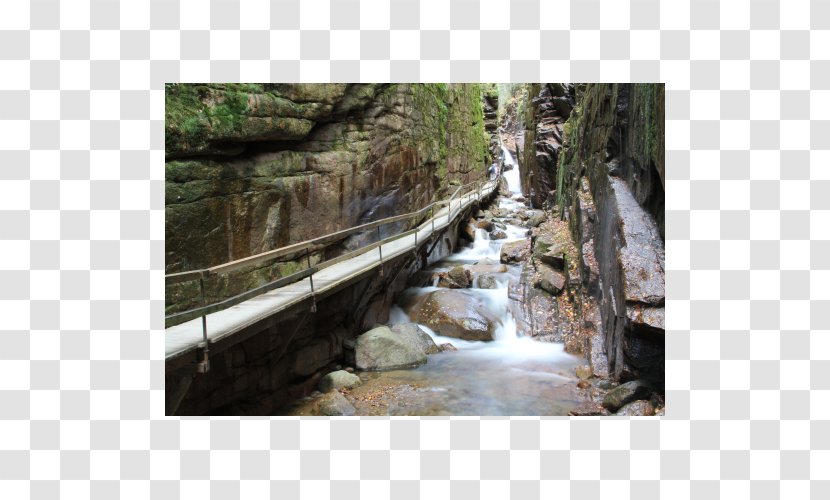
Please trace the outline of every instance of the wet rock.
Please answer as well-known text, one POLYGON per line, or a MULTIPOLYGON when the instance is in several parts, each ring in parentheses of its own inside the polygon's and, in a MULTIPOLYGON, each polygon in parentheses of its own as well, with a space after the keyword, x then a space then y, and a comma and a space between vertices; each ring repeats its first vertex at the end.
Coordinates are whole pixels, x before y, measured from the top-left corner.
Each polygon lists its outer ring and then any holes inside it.
POLYGON ((649 401, 641 400, 634 401, 625 405, 616 412, 616 415, 623 416, 653 416, 655 413, 654 409, 649 401))
POLYGON ((453 351, 458 351, 458 350, 453 344, 449 343, 444 343, 439 346, 442 352, 453 351))
POLYGON ((560 272, 547 265, 540 265, 537 269, 537 271, 532 282, 534 287, 544 290, 553 295, 558 295, 565 288, 566 282, 565 276, 560 272))
POLYGON ((574 416, 607 416, 611 414, 607 409, 596 403, 588 401, 581 404, 569 412, 569 415, 574 416))
POLYGON ((435 343, 431 336, 422 329, 416 323, 403 323, 391 327, 391 330, 399 335, 414 347, 420 349, 423 353, 428 355, 440 352, 439 348, 435 343))
POLYGON ((586 365, 579 365, 575 370, 577 377, 581 380, 586 380, 590 378, 593 374, 592 370, 591 370, 590 366, 586 365))
POLYGON ((483 229, 488 232, 492 231, 494 227, 493 222, 492 220, 484 219, 476 222, 475 225, 476 228, 483 229))
POLYGON ((525 222, 520 219, 516 218, 509 218, 511 219, 506 219, 505 223, 517 226, 524 226, 525 222))
POLYGON ((484 274, 477 277, 477 288, 484 289, 494 289, 498 288, 498 283, 496 279, 493 275, 489 274, 484 274))
POLYGON ((347 367, 346 366, 345 371, 349 373, 353 373, 354 372, 354 368, 352 367, 347 367))
POLYGON ((649 384, 641 380, 636 380, 622 384, 608 392, 603 399, 602 405, 610 411, 615 412, 628 403, 635 400, 647 397, 651 394, 652 390, 649 384))
POLYGON ((426 354, 414 345, 412 341, 384 326, 373 329, 357 337, 355 348, 355 362, 358 369, 366 371, 379 371, 400 369, 416 367, 426 362, 426 354))
POLYGON ((319 389, 323 394, 332 390, 345 389, 350 389, 361 384, 359 377, 344 370, 339 370, 327 374, 320 380, 319 389))
POLYGON ((530 242, 526 239, 521 241, 511 242, 505 243, 502 247, 500 255, 500 261, 503 263, 517 263, 525 261, 529 255, 530 247, 530 242))
POLYGON ((585 389, 590 387, 591 385, 591 383, 587 380, 581 380, 577 383, 577 387, 581 389, 585 389))
POLYGON ((469 288, 472 282, 472 273, 463 266, 456 266, 449 271, 446 278, 449 288, 469 288))
POLYGON ((323 416, 350 416, 354 415, 356 410, 346 398, 339 392, 333 390, 323 395, 318 402, 318 412, 323 416))
POLYGON ((526 200, 526 198, 522 196, 518 196, 514 198, 515 201, 520 203, 524 203, 526 200))
POLYGON ((491 232, 489 236, 491 240, 506 239, 507 235, 505 231, 499 230, 498 229, 491 232))
POLYGON ((478 296, 460 291, 439 290, 428 294, 410 311, 410 317, 415 321, 425 325, 441 335, 469 340, 492 340, 499 321, 497 317, 490 312, 486 304, 478 296))

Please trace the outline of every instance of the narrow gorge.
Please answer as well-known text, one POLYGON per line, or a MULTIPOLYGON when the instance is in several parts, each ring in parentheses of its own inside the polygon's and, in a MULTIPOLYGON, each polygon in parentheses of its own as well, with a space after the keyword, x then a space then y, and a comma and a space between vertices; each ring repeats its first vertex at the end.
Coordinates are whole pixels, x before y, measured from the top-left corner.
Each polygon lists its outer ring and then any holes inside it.
POLYGON ((166 407, 169 415, 661 415, 664 411, 664 93, 662 84, 169 84, 166 89, 166 407))

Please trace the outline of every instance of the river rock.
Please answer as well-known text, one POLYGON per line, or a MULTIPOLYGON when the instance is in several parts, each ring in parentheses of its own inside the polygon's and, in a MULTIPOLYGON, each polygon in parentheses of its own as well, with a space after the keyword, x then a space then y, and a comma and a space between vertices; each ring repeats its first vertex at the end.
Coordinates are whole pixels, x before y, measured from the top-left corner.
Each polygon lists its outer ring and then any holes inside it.
POLYGON ((442 352, 453 351, 458 351, 458 350, 453 344, 449 343, 444 343, 439 346, 442 352))
POLYGON ((469 265, 465 266, 473 275, 477 275, 487 273, 502 273, 507 272, 508 268, 503 264, 497 263, 489 259, 486 259, 473 265, 469 265), (484 263, 485 261, 490 263, 484 263))
POLYGON ((422 329, 415 323, 404 323, 392 326, 391 330, 398 334, 413 346, 421 350, 423 353, 428 355, 440 352, 440 348, 435 343, 431 336, 422 329))
POLYGON ((346 398, 339 392, 332 390, 323 395, 318 401, 318 412, 324 416, 350 416, 354 415, 356 410, 346 398))
POLYGON ((573 409, 568 414, 572 416, 606 416, 610 415, 610 412, 599 404, 590 401, 586 401, 573 409))
POLYGON ((643 400, 637 400, 625 405, 616 412, 616 415, 623 416, 652 416, 655 414, 655 410, 649 401, 643 400))
POLYGON ((586 380, 590 378, 593 374, 590 366, 586 365, 579 365, 575 370, 577 377, 581 380, 586 380))
POLYGON ((477 288, 484 289, 494 289, 498 288, 498 283, 495 277, 491 274, 485 274, 478 276, 477 283, 477 288))
POLYGON ((482 219, 484 220, 479 220, 475 223, 475 227, 481 229, 483 229, 488 232, 493 230, 494 226, 493 221, 486 219, 482 219))
POLYGON ((489 236, 491 240, 506 239, 507 235, 505 231, 498 229, 491 232, 489 236))
POLYGON ((411 368, 424 364, 427 359, 423 351, 414 345, 414 342, 384 326, 379 326, 357 337, 355 348, 355 364, 358 369, 368 371, 380 371, 411 368))
POLYGON ((610 411, 615 412, 631 401, 648 397, 652 391, 650 386, 645 382, 641 380, 636 380, 622 384, 608 392, 603 399, 602 405, 610 411))
POLYGON ((323 393, 339 389, 350 389, 362 384, 359 377, 344 370, 339 370, 326 374, 321 380, 319 386, 319 390, 323 393))
POLYGON ((500 261, 503 263, 517 263, 525 261, 529 254, 530 248, 530 244, 529 240, 523 240, 521 241, 511 242, 505 243, 502 247, 500 255, 500 261))
POLYGON ((560 272, 555 270, 549 266, 543 264, 537 267, 537 272, 534 276, 533 282, 533 286, 544 290, 553 295, 556 295, 562 292, 565 287, 566 280, 564 275, 560 272))
POLYGON ((427 295, 416 305, 410 313, 410 317, 415 321, 425 325, 441 335, 469 340, 478 340, 487 341, 492 340, 499 321, 497 317, 490 312, 486 304, 479 298, 470 293, 461 291, 438 290, 427 295))
POLYGON ((547 250, 549 251, 539 256, 539 261, 545 264, 550 266, 555 269, 560 270, 564 270, 565 266, 565 258, 563 253, 558 253, 554 250, 547 250))

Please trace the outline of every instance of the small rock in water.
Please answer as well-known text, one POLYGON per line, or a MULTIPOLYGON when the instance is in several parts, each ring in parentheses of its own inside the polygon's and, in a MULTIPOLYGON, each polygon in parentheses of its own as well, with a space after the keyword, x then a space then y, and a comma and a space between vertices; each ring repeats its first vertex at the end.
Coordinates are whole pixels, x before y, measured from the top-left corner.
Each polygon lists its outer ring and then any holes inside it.
POLYGON ((458 350, 455 346, 450 343, 442 343, 444 344, 440 344, 439 348, 444 352, 449 351, 458 351, 458 350))
POLYGON ((493 275, 485 274, 478 277, 477 284, 479 289, 495 289, 498 287, 498 283, 496 279, 493 275))
POLYGON ((526 201, 526 198, 522 196, 515 196, 517 197, 513 198, 516 202, 522 203, 526 201))
POLYGON ((354 415, 356 410, 340 392, 336 391, 332 391, 325 394, 318 402, 318 410, 321 415, 326 416, 349 416, 354 415))
POLYGON ((578 406, 569 412, 569 415, 574 416, 605 416, 610 415, 609 411, 598 404, 589 401, 582 404, 578 406))
POLYGON ((463 266, 456 266, 447 273, 447 281, 449 285, 449 288, 469 288, 472 281, 472 276, 470 271, 463 266))
POLYGON ((577 383, 577 387, 581 389, 585 389, 591 386, 590 382, 586 380, 581 380, 577 383))
POLYGON ((475 227, 482 229, 486 231, 492 231, 494 226, 492 221, 491 220, 483 219, 485 220, 480 220, 476 222, 475 227))
POLYGON ((603 399, 602 405, 610 411, 615 412, 631 401, 647 397, 651 394, 652 390, 650 386, 645 381, 639 380, 629 382, 625 383, 609 391, 603 399))
POLYGON ((499 260, 503 263, 517 263, 522 262, 527 259, 530 248, 530 242, 527 240, 505 243, 502 247, 499 260))
POLYGON ((649 401, 641 400, 637 400, 625 405, 616 412, 616 415, 625 416, 653 416, 655 412, 653 407, 649 401))
POLYGON ((320 380, 319 388, 322 393, 326 393, 332 390, 343 389, 350 389, 362 384, 359 377, 344 370, 339 370, 327 374, 320 380))
POLYGON ((489 236, 491 240, 494 240, 503 239, 507 238, 507 234, 504 231, 500 230, 493 230, 495 231, 491 232, 489 236))
POLYGON ((577 377, 581 380, 586 380, 590 378, 593 374, 590 366, 586 365, 580 365, 575 370, 577 377))

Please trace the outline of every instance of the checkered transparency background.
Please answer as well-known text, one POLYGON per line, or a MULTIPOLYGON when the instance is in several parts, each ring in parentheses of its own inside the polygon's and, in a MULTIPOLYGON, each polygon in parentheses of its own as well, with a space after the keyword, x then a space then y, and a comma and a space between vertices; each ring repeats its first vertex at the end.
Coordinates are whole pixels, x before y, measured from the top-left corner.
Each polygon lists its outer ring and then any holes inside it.
POLYGON ((321 1, 162 1, 139 2, 34 0, 4 3, 0 20, 0 483, 3 498, 332 498, 654 498, 830 498, 827 465, 830 460, 830 71, 830 4, 826 1, 592 1, 465 0, 321 1), (667 270, 667 416, 661 419, 473 418, 369 419, 165 418, 163 345, 164 255, 164 82, 187 81, 575 81, 666 82, 667 270))

